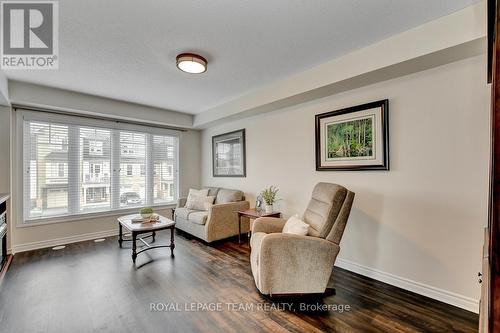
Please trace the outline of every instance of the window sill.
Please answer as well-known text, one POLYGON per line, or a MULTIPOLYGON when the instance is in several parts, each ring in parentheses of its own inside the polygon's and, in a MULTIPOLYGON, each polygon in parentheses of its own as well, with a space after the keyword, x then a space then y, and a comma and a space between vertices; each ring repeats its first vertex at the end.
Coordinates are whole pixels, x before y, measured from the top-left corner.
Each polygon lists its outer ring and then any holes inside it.
MULTIPOLYGON (((20 228, 31 227, 50 224, 62 223, 82 221, 87 220, 106 217, 120 216, 129 214, 138 213, 138 210, 142 207, 133 207, 135 208, 115 210, 104 212, 89 213, 76 215, 55 217, 50 217, 27 221, 22 222, 17 224, 16 227, 20 228)), ((176 207, 176 203, 172 203, 156 206, 152 206, 156 211, 158 210, 171 209, 176 207)))

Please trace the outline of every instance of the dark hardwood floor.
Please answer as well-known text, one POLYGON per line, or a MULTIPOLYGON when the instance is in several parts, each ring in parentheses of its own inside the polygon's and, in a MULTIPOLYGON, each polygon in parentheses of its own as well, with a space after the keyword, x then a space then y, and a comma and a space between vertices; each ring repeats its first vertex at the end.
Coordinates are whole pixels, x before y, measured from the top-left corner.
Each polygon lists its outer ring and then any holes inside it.
MULTIPOLYGON (((135 266, 131 259, 130 248, 118 249, 117 238, 110 238, 101 243, 85 242, 68 245, 63 251, 45 249, 15 255, 10 268, 0 286, 0 332, 7 333, 51 332, 477 332, 478 315, 385 284, 335 267, 330 284, 336 288, 337 294, 321 301, 295 301, 292 311, 288 299, 276 300, 274 303, 257 293, 249 266, 249 249, 247 245, 240 247, 234 239, 210 246, 177 232, 175 258, 171 258, 167 249, 154 250, 139 255, 135 266), (318 304, 350 306, 350 311, 304 311, 304 307, 318 304), (195 311, 196 306, 221 306, 220 311, 209 311, 205 308, 195 311), (151 311, 152 302, 157 310, 163 310, 161 304, 168 307, 170 311, 151 311), (235 303, 234 308, 228 309, 231 303, 235 303)), ((157 242, 164 242, 168 240, 168 232, 160 233, 157 242)))

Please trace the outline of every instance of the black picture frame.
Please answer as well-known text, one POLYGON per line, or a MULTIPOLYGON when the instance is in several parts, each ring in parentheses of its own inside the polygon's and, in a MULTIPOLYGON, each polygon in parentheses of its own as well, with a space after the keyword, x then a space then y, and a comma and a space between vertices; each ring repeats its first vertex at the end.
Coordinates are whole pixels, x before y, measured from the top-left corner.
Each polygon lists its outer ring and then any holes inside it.
POLYGON ((213 177, 246 177, 246 142, 245 135, 246 137, 245 129, 241 129, 217 135, 212 137, 212 161, 213 177), (217 163, 217 156, 216 152, 217 144, 227 140, 232 140, 238 138, 241 146, 241 159, 242 173, 222 173, 218 172, 217 163))
POLYGON ((315 146, 316 168, 317 171, 351 171, 390 170, 389 161, 389 100, 387 99, 377 101, 351 107, 315 115, 315 146), (335 117, 367 110, 375 109, 376 108, 381 108, 380 115, 376 125, 381 126, 382 142, 380 146, 382 151, 374 153, 382 154, 379 162, 372 164, 361 164, 353 159, 352 164, 344 165, 326 165, 323 162, 321 152, 321 137, 322 133, 321 124, 323 119, 335 117))

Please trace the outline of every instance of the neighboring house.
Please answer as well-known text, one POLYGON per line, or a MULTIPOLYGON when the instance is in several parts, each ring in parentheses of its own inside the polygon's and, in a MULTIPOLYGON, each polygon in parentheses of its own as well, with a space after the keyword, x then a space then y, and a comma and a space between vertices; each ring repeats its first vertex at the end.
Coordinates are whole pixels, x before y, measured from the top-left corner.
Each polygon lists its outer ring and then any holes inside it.
POLYGON ((31 137, 31 141, 37 144, 31 145, 30 158, 30 196, 31 202, 30 209, 32 215, 37 215, 49 209, 53 211, 56 210, 62 213, 66 213, 68 206, 68 155, 67 151, 68 133, 68 128, 64 126, 37 124, 32 124, 30 132, 31 137))
POLYGON ((127 197, 123 197, 124 194, 136 194, 140 197, 142 201, 145 201, 146 193, 145 182, 146 184, 146 162, 147 158, 146 153, 146 139, 145 135, 131 132, 122 132, 120 136, 120 203, 121 207, 129 204, 127 197))
MULTIPOLYGON (((30 175, 31 209, 32 213, 50 210, 58 210, 65 214, 68 210, 68 179, 69 175, 68 164, 68 128, 64 126, 45 125, 40 124, 31 129, 31 140, 35 140, 34 148, 31 152, 30 175)), ((102 210, 112 206, 111 199, 112 164, 111 157, 111 137, 109 131, 89 129, 80 130, 79 163, 79 207, 80 211, 102 210)), ((141 142, 134 137, 128 138, 133 133, 123 133, 120 141, 119 196, 123 199, 124 194, 136 193, 145 203, 147 165, 146 142, 141 142)), ((152 158, 154 183, 153 192, 154 203, 173 202, 175 195, 174 173, 175 167, 174 145, 166 144, 164 137, 155 137, 151 141, 155 148, 152 158)), ((119 200, 121 206, 126 206, 130 204, 126 200, 119 200)))
POLYGON ((88 131, 80 131, 80 145, 81 149, 80 156, 81 161, 80 166, 82 168, 81 173, 80 206, 80 210, 95 209, 97 208, 110 207, 111 201, 111 140, 109 131, 90 130, 88 131))
POLYGON ((162 137, 156 137, 152 144, 156 146, 166 147, 166 150, 158 148, 157 149, 153 149, 154 153, 153 159, 154 163, 154 185, 153 194, 155 203, 164 202, 171 202, 175 199, 175 194, 174 173, 175 167, 174 163, 175 159, 174 150, 174 146, 163 140, 169 140, 162 137))
POLYGON ((44 159, 39 161, 38 166, 40 171, 39 176, 39 189, 41 194, 43 209, 57 208, 61 208, 65 209, 68 205, 67 195, 68 195, 67 181, 68 173, 67 150, 63 150, 59 151, 53 151, 46 155, 44 159))

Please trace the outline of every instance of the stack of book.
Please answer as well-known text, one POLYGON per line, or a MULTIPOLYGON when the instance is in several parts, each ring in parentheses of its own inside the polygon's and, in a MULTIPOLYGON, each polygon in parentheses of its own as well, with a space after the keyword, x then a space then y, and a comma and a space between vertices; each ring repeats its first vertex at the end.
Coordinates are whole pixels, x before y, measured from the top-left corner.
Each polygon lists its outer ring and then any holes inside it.
POLYGON ((151 217, 145 218, 142 217, 138 215, 138 216, 131 219, 131 222, 134 223, 146 223, 155 222, 159 220, 159 216, 155 214, 154 213, 151 217))

